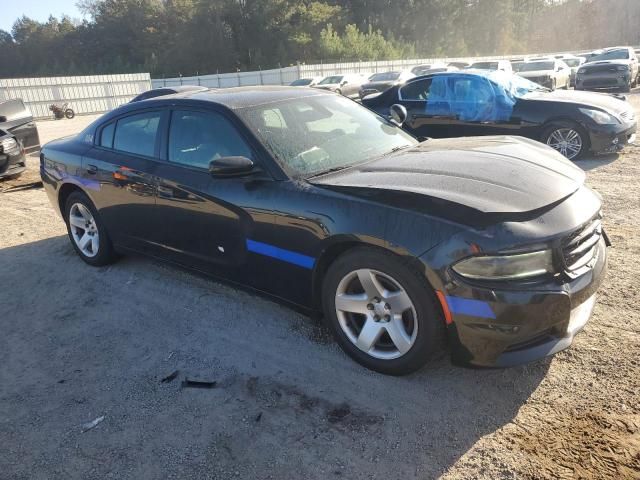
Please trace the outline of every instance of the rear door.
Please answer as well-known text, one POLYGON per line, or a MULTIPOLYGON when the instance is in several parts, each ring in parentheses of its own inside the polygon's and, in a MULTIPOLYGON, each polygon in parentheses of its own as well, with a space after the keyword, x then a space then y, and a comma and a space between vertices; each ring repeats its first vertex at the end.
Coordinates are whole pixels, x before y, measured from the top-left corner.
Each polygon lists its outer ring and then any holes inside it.
POLYGON ((128 114, 103 125, 97 130, 95 146, 83 157, 83 178, 81 182, 97 206, 114 242, 123 246, 153 254, 153 245, 157 243, 157 232, 153 216, 155 211, 155 178, 154 173, 158 163, 159 139, 158 133, 168 113, 161 109, 151 109, 128 114))

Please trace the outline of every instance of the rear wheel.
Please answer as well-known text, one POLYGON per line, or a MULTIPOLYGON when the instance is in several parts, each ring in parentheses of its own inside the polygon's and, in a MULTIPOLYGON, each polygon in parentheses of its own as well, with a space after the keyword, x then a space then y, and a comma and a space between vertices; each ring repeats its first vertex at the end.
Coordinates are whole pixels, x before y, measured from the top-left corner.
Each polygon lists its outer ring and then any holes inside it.
POLYGON ((356 361, 368 368, 385 374, 402 375, 418 370, 442 348, 444 341, 444 323, 434 302, 434 295, 426 281, 404 265, 391 254, 367 248, 358 248, 339 257, 329 269, 324 279, 322 295, 325 317, 340 347, 356 361))
POLYGON ((589 145, 589 140, 587 134, 582 127, 577 124, 570 122, 554 122, 545 128, 541 141, 545 143, 559 152, 567 158, 571 160, 577 160, 588 151, 589 145))
POLYGON ((77 191, 70 194, 66 201, 65 208, 65 219, 69 237, 74 248, 83 261, 94 266, 101 266, 113 263, 116 257, 111 241, 95 207, 89 198, 83 192, 77 191))
POLYGON ((66 109, 64 113, 65 117, 68 119, 73 119, 75 116, 75 112, 71 109, 66 109))

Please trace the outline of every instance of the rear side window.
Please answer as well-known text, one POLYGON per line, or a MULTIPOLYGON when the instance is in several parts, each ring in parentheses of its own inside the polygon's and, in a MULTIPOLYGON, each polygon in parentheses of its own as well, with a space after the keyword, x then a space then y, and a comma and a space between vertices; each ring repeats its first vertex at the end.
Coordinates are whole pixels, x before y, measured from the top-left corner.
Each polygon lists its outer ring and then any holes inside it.
MULTIPOLYGON (((251 150, 232 124, 222 115, 211 112, 181 111, 173 111, 171 119, 168 147, 168 161, 196 168, 208 169, 211 161, 218 158, 230 156, 241 156, 252 158, 251 150)), ((276 117, 270 116, 269 121, 275 121, 276 117)))
POLYGON ((113 141, 115 130, 115 122, 112 122, 103 128, 101 132, 99 145, 106 148, 113 148, 113 141))
POLYGON ((150 157, 154 156, 155 150, 156 136, 161 116, 161 112, 148 112, 121 118, 117 123, 113 143, 113 148, 120 151, 150 157))

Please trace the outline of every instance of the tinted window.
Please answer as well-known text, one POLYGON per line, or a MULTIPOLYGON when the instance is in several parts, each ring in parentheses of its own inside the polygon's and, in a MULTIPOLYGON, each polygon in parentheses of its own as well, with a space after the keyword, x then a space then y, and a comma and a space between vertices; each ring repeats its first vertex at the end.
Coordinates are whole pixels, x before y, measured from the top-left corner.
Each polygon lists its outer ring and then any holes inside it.
POLYGON ((630 58, 629 51, 626 49, 622 49, 618 50, 614 50, 610 51, 594 56, 590 58, 590 62, 599 61, 609 60, 628 59, 630 58))
MULTIPOLYGON (((217 158, 232 156, 241 156, 252 158, 251 150, 233 126, 221 115, 210 112, 174 111, 172 115, 169 137, 169 161, 189 166, 208 169, 210 162, 217 158)), ((278 117, 272 113, 264 116, 270 120, 274 120, 278 117)))
POLYGON ((298 79, 300 80, 296 80, 290 83, 290 86, 306 86, 311 84, 313 80, 311 79, 298 79))
POLYGON ((115 122, 112 122, 103 128, 101 132, 100 142, 100 146, 108 148, 113 148, 113 143, 115 128, 115 122))
POLYGON ((113 148, 120 151, 147 156, 154 156, 155 150, 156 135, 161 115, 161 112, 149 112, 130 116, 118 120, 114 137, 113 148))
POLYGON ((423 80, 412 82, 401 88, 400 93, 402 100, 427 100, 429 95, 430 87, 432 82, 432 78, 423 80))

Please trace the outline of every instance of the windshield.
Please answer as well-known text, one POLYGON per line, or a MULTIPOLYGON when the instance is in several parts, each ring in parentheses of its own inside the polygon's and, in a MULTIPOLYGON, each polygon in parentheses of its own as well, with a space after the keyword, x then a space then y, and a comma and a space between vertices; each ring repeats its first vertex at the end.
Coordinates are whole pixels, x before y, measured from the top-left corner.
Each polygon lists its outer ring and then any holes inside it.
POLYGON ((629 59, 629 51, 626 49, 622 49, 618 50, 615 50, 603 53, 589 58, 589 62, 608 60, 624 60, 629 59))
POLYGON ((483 69, 494 70, 498 69, 498 63, 496 62, 478 62, 473 64, 472 64, 471 68, 479 69, 483 69))
POLYGON ((416 145, 418 141, 399 128, 388 123, 376 114, 352 101, 339 96, 321 95, 288 100, 272 104, 249 107, 239 111, 240 115, 258 136, 266 147, 285 169, 305 178, 335 169, 339 169, 359 164, 401 148, 416 145))
POLYGON ((369 81, 373 82, 382 81, 391 81, 396 80, 400 77, 400 72, 385 72, 383 73, 379 73, 372 75, 369 79, 369 81))
POLYGON ((298 79, 300 80, 296 80, 291 83, 290 86, 304 86, 308 85, 312 83, 312 79, 298 79))
POLYGON ((523 64, 520 69, 521 72, 533 71, 544 70, 554 70, 555 66, 555 62, 546 62, 542 61, 540 62, 528 62, 523 64))
POLYGON ((324 78, 321 82, 320 80, 319 85, 332 84, 337 84, 341 82, 343 77, 341 76, 331 76, 324 78))

